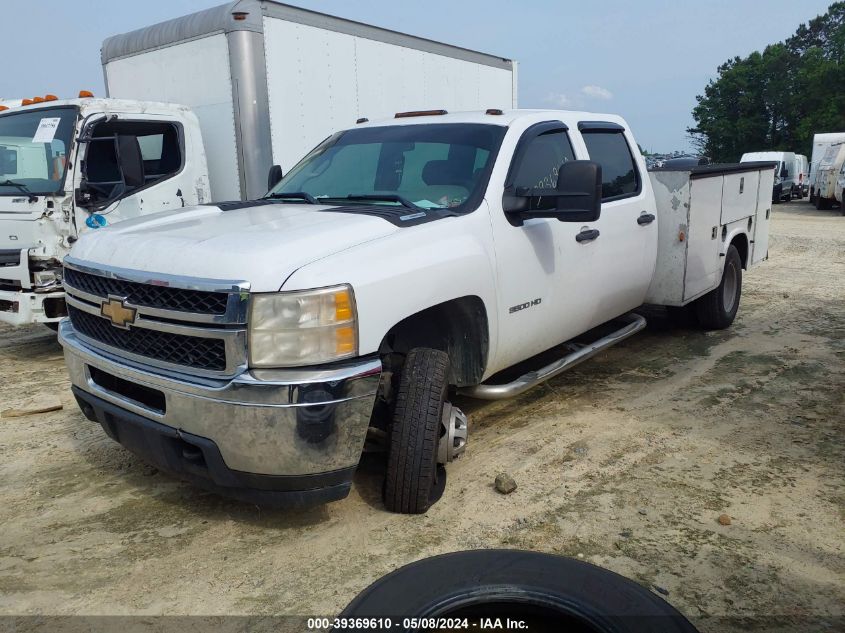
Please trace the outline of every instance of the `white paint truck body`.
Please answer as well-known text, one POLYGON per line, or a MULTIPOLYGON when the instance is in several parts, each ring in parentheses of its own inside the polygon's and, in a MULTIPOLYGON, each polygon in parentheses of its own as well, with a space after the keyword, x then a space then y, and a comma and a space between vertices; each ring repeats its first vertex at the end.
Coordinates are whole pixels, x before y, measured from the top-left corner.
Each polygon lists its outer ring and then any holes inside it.
POLYGON ((198 121, 189 109, 179 105, 111 99, 82 98, 66 100, 53 100, 5 109, 0 113, 0 321, 11 324, 56 323, 66 315, 61 279, 61 262, 81 233, 130 218, 210 201, 205 153, 198 121), (119 141, 128 155, 130 146, 136 149, 137 182, 126 182, 120 165, 119 141))
POLYGON ((70 316, 59 331, 75 392, 83 410, 112 436, 165 469, 225 494, 261 503, 323 501, 345 497, 367 437, 390 437, 385 504, 398 512, 424 512, 438 468, 464 449, 467 419, 447 399, 456 390, 480 399, 515 395, 643 328, 645 320, 630 312, 647 303, 694 309, 703 327, 727 328, 739 305, 741 272, 766 258, 774 164, 760 163, 648 172, 627 123, 618 116, 579 112, 498 110, 482 112, 426 115, 407 113, 385 121, 365 123, 332 135, 299 162, 263 200, 198 207, 127 222, 81 239, 65 262, 70 316), (559 360, 514 379, 500 373, 566 342, 559 360), (614 330, 591 343, 571 342, 597 327, 614 330))

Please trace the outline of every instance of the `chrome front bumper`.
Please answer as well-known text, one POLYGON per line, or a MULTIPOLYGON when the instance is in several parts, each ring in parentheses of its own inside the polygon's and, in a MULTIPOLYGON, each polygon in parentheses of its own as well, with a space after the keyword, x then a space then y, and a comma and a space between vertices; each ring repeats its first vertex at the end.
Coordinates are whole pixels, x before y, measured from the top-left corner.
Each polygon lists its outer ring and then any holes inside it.
POLYGON ((147 367, 94 348, 79 340, 69 319, 60 323, 59 336, 72 383, 82 406, 87 393, 90 400, 109 404, 136 420, 140 418, 156 423, 155 427, 209 440, 218 448, 226 468, 241 474, 296 477, 352 469, 357 465, 362 451, 381 373, 381 361, 377 358, 364 358, 322 369, 245 371, 232 379, 201 378, 147 367))

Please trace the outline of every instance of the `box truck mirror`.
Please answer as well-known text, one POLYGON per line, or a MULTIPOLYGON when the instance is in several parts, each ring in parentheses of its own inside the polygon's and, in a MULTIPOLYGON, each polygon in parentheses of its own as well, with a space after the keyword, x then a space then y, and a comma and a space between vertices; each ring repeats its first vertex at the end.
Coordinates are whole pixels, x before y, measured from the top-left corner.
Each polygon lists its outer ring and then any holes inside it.
POLYGON ((283 178, 283 173, 282 169, 280 165, 273 165, 270 169, 268 175, 268 191, 273 189, 283 178))
POLYGON ((118 135, 117 139, 119 163, 121 168, 124 183, 127 188, 136 188, 144 186, 145 182, 144 166, 140 147, 136 136, 132 135, 118 135))

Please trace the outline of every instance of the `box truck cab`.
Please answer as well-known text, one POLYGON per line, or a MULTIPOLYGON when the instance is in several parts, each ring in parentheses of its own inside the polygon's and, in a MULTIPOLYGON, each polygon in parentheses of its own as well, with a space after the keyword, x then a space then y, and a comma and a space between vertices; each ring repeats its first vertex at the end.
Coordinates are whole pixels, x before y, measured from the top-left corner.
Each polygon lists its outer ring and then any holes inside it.
POLYGON ((796 160, 794 152, 762 151, 760 152, 751 152, 743 154, 740 160, 741 163, 752 162, 772 162, 777 164, 774 170, 774 182, 772 194, 772 202, 789 201, 792 197, 794 188, 797 184, 796 171, 796 160))
POLYGON ((364 446, 388 452, 384 497, 386 507, 397 512, 424 513, 442 488, 445 465, 464 451, 468 436, 468 419, 453 402, 455 392, 490 400, 518 395, 644 328, 645 319, 631 311, 646 303, 690 309, 701 327, 728 328, 740 307, 742 271, 766 259, 773 173, 772 163, 688 167, 648 172, 628 124, 620 116, 581 112, 488 109, 474 112, 407 112, 333 133, 302 160, 261 200, 206 205, 122 223, 81 239, 65 262, 69 315, 59 332, 75 395, 83 412, 109 435, 163 469, 217 492, 256 503, 293 504, 338 499, 348 494, 364 446))
POLYGON ((210 195, 204 148, 197 119, 189 109, 178 105, 86 97, 64 100, 51 96, 22 100, 21 106, 0 108, 0 321, 14 325, 38 322, 52 324, 66 315, 62 285, 61 262, 81 233, 157 211, 174 209, 210 201, 210 195))
POLYGON ((815 184, 815 205, 817 209, 824 210, 829 209, 837 202, 842 209, 842 201, 845 194, 845 141, 831 143, 819 162, 815 184))

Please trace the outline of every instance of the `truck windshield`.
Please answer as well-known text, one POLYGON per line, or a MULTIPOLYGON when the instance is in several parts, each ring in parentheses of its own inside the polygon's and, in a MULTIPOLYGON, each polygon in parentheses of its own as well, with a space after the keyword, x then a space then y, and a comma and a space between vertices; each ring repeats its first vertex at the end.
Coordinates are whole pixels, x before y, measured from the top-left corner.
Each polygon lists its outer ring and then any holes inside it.
POLYGON ((20 195, 26 193, 46 195, 57 192, 62 186, 66 170, 66 159, 73 132, 77 110, 71 106, 35 110, 17 110, 0 115, 0 196, 20 195))
POLYGON ((317 201, 326 203, 399 205, 406 201, 423 208, 449 208, 458 212, 466 210, 479 198, 506 130, 503 126, 481 124, 413 124, 355 129, 337 133, 322 143, 295 166, 269 194, 280 198, 286 193, 312 196, 317 201))

